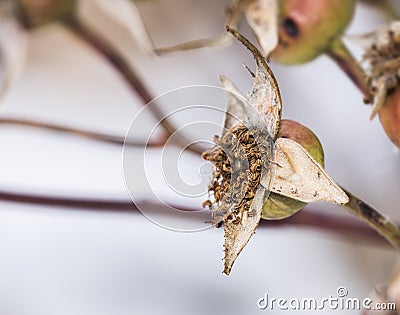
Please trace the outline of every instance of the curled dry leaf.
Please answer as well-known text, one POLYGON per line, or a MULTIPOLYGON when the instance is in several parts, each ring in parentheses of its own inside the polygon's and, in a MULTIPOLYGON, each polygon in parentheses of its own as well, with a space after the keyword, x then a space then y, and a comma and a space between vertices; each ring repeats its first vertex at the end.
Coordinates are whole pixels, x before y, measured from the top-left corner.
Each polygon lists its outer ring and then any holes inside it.
POLYGON ((13 15, 12 9, 6 3, 1 5, 0 6, 0 98, 4 96, 12 84, 18 77, 22 70, 25 63, 28 46, 28 40, 26 32, 13 15))
POLYGON ((213 199, 205 202, 216 215, 216 223, 224 222, 225 240, 224 273, 229 274, 236 259, 254 233, 261 217, 261 211, 270 193, 270 186, 279 188, 283 193, 297 200, 306 201, 323 200, 341 203, 347 202, 347 196, 328 176, 315 160, 297 143, 289 139, 280 138, 276 139, 281 119, 281 98, 277 82, 266 60, 256 48, 245 38, 232 28, 226 27, 228 31, 250 50, 256 61, 257 66, 252 90, 249 94, 247 99, 241 95, 237 88, 226 77, 221 76, 221 83, 226 90, 227 96, 227 114, 225 118, 223 136, 215 138, 216 145, 202 154, 203 158, 213 163, 215 167, 213 179, 209 187, 209 192, 213 199), (274 169, 278 176, 273 176, 274 169), (298 190, 293 194, 293 188, 298 190))
MULTIPOLYGON (((80 8, 79 6, 80 11, 90 12, 90 15, 95 14, 110 21, 125 30, 135 43, 137 43, 144 52, 151 54, 154 52, 154 47, 141 15, 134 1, 128 0, 82 0, 79 2, 80 8)), ((85 18, 81 19, 85 22, 85 18)))

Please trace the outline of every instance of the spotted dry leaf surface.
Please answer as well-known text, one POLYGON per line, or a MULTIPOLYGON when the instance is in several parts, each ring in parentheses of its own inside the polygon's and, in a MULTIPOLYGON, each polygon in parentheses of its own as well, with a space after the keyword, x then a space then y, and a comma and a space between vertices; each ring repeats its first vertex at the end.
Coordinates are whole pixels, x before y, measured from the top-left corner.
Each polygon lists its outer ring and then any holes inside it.
POLYGON ((229 222, 224 223, 225 240, 224 245, 225 250, 224 253, 224 273, 228 275, 230 274, 232 267, 238 256, 249 241, 251 237, 255 232, 261 218, 261 212, 260 210, 264 202, 265 194, 268 194, 267 189, 261 186, 257 191, 252 204, 252 209, 255 213, 251 215, 252 211, 244 213, 241 221, 236 224, 233 224, 229 222))
MULTIPOLYGON (((271 185, 271 191, 303 202, 326 201, 341 204, 346 204, 349 200, 345 193, 328 175, 324 170, 301 145, 289 139, 282 138, 278 138, 275 144, 275 149, 274 166, 275 170, 271 185)), ((268 181, 265 186, 269 185, 268 181)))

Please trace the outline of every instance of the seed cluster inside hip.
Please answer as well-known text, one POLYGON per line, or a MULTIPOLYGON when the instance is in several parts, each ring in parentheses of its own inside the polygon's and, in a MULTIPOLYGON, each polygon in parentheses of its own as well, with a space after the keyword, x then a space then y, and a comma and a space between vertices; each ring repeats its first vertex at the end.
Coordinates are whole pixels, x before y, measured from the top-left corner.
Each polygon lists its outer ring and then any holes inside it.
POLYGON ((209 195, 211 200, 206 200, 202 206, 208 206, 213 212, 213 218, 216 223, 226 220, 236 223, 241 222, 242 215, 246 212, 251 215, 250 209, 256 192, 261 180, 263 168, 268 162, 264 162, 262 157, 266 157, 270 147, 269 136, 260 130, 247 128, 246 126, 240 125, 224 133, 221 138, 217 137, 214 138, 215 145, 201 155, 204 159, 213 163, 215 167, 212 180, 208 189, 209 195))

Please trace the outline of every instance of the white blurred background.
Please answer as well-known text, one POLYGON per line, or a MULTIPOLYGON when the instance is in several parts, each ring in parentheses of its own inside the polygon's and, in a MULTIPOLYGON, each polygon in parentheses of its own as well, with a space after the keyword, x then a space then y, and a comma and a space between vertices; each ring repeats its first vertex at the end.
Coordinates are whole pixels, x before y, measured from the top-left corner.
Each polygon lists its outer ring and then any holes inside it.
MULTIPOLYGON (((391 273, 398 256, 388 247, 350 239, 340 235, 298 228, 260 228, 240 256, 229 278, 222 274, 223 229, 212 229, 197 233, 179 233, 160 228, 138 213, 121 213, 88 211, 0 202, 0 315, 22 315, 73 314, 77 315, 188 314, 258 314, 257 300, 266 293, 274 297, 320 298, 335 294, 338 286, 346 286, 350 297, 365 298, 376 284, 384 283, 391 273)), ((399 154, 384 133, 378 119, 368 122, 369 107, 363 105, 360 93, 329 59, 322 57, 306 65, 289 67, 273 64, 283 97, 283 116, 300 122, 311 128, 319 137, 324 147, 327 171, 339 183, 385 213, 399 220, 400 163, 399 154)), ((37 29, 31 36, 27 63, 23 74, 6 99, 0 113, 120 135, 125 135, 134 117, 141 108, 141 101, 107 62, 87 45, 59 24, 37 29)), ((72 197, 108 198, 129 200, 124 183, 122 164, 122 148, 57 133, 0 125, 0 190, 72 197)), ((177 53, 154 59, 147 56, 120 31, 107 23, 97 21, 97 29, 117 43, 135 66, 155 96, 173 89, 195 84, 218 85, 218 74, 226 74, 245 93, 251 88, 251 79, 242 64, 253 66, 252 57, 237 42, 228 47, 177 53)), ((220 34, 224 25, 223 9, 230 1, 155 0, 138 3, 156 47, 170 45, 191 39, 220 34)), ((359 6, 349 33, 369 32, 386 20, 366 7, 359 6)), ((336 213, 350 219, 342 208, 321 203, 307 207, 313 211, 336 213)), ((197 174, 199 159, 194 157, 184 165, 186 173, 197 174)), ((242 31, 254 41, 249 28, 243 23, 242 31)), ((285 311, 273 310, 268 314, 280 314, 285 311)), ((296 314, 309 314, 308 310, 296 314)), ((336 311, 324 310, 323 314, 336 311)))

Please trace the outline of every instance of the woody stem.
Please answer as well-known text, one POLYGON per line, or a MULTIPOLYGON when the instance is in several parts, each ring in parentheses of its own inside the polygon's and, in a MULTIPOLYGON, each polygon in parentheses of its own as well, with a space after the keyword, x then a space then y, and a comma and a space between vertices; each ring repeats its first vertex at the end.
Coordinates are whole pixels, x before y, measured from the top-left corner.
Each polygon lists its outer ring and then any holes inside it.
MULTIPOLYGON (((300 227, 318 229, 331 232, 337 235, 352 236, 352 240, 356 237, 361 240, 367 239, 376 244, 377 243, 381 244, 382 239, 370 228, 366 225, 353 219, 348 220, 337 216, 321 212, 310 212, 305 210, 287 219, 276 221, 261 220, 260 227, 276 227, 281 228, 285 226, 290 227, 300 227)), ((102 211, 118 213, 128 212, 131 213, 138 212, 140 205, 136 205, 129 200, 96 199, 74 198, 40 195, 10 192, 0 190, 0 201, 31 205, 37 205, 51 207, 51 209, 57 209, 57 207, 67 208, 73 210, 102 211)), ((167 205, 156 204, 152 204, 148 202, 144 202, 147 207, 156 207, 162 210, 167 205)), ((181 211, 196 211, 197 209, 193 208, 177 207, 173 206, 181 211)))
POLYGON ((346 46, 346 45, 340 37, 334 41, 332 43, 329 49, 326 54, 336 63, 339 67, 350 79, 367 98, 370 93, 369 86, 367 80, 367 76, 364 70, 359 63, 351 53, 346 46))
POLYGON ((394 247, 398 250, 400 250, 400 229, 390 218, 385 216, 349 192, 345 190, 349 198, 349 202, 343 206, 350 212, 366 223, 377 232, 384 238, 394 247))
POLYGON ((40 129, 44 129, 55 132, 60 132, 92 140, 110 144, 131 146, 138 147, 159 147, 165 144, 165 139, 158 139, 147 143, 138 141, 131 141, 119 136, 101 133, 91 131, 72 127, 65 126, 28 119, 13 117, 0 117, 0 125, 7 125, 31 128, 40 129))

